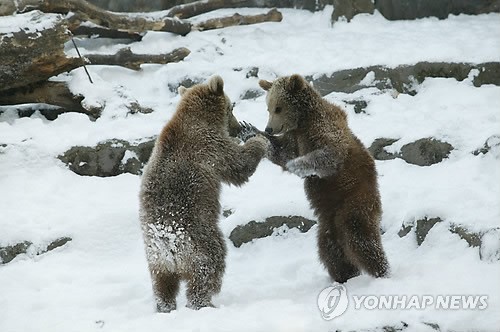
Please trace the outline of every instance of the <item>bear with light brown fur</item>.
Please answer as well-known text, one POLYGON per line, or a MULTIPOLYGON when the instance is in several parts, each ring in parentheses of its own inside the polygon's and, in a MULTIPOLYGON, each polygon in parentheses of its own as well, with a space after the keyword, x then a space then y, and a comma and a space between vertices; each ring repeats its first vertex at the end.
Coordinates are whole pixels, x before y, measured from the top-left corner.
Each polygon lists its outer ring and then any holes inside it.
MULTIPOLYGON (((377 174, 374 161, 368 151, 348 127, 346 113, 337 106, 327 101, 299 75, 293 75, 289 77, 281 77, 272 82, 262 80, 258 83, 267 93, 266 101, 270 119, 265 130, 271 143, 268 158, 282 168, 303 178, 307 197, 318 218, 318 245, 320 261, 324 264, 333 280, 341 283, 359 274, 363 270, 376 277, 388 276, 389 266, 382 246, 379 226, 382 209, 377 180, 377 174)), ((246 125, 240 136, 247 136, 252 130, 251 125, 246 125)))
POLYGON ((238 145, 228 132, 238 132, 239 125, 232 113, 232 104, 223 89, 223 80, 218 76, 214 76, 205 84, 200 84, 188 89, 180 87, 181 99, 174 115, 160 133, 142 177, 140 196, 140 218, 146 252, 158 312, 168 312, 176 308, 176 298, 181 280, 187 281, 187 293, 188 307, 196 309, 212 305, 211 298, 220 291, 225 267, 226 248, 223 236, 217 224, 220 213, 219 199, 222 182, 240 186, 253 174, 268 148, 268 140, 262 136, 253 137, 243 145, 238 145))

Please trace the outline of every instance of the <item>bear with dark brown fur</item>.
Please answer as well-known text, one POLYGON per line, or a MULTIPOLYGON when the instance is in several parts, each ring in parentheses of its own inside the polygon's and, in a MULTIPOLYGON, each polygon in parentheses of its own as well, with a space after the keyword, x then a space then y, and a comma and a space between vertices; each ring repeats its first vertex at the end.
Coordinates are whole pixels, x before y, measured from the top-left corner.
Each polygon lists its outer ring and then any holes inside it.
POLYGON ((140 195, 140 220, 158 312, 168 312, 176 308, 176 298, 181 280, 187 280, 187 291, 188 307, 196 309, 212 305, 211 298, 220 291, 225 267, 226 248, 223 236, 217 224, 220 213, 219 199, 222 182, 240 186, 253 174, 268 148, 268 140, 260 135, 249 140, 243 145, 238 145, 229 135, 229 131, 237 132, 239 124, 232 114, 232 104, 223 91, 223 80, 217 75, 206 84, 200 84, 188 89, 180 87, 181 98, 175 114, 163 129, 156 141, 153 151, 143 174, 140 195))
MULTIPOLYGON (((259 85, 268 92, 266 98, 269 116, 266 132, 271 143, 268 159, 286 170, 304 178, 306 194, 318 218, 318 239, 319 257, 333 279, 338 282, 344 282, 357 275, 363 270, 376 277, 388 276, 389 266, 382 246, 379 225, 382 211, 374 160, 360 141, 349 129, 345 112, 324 99, 299 74, 288 77, 282 77, 272 82, 261 80, 259 85)), ((243 137, 251 128, 247 126, 242 132, 243 137)))

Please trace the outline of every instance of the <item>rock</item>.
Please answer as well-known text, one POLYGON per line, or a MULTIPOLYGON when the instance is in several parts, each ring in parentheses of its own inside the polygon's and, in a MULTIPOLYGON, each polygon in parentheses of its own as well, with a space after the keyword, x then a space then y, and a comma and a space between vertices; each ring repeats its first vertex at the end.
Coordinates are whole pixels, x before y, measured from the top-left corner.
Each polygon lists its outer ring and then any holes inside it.
POLYGON ((500 62, 493 62, 477 64, 461 63, 449 63, 439 62, 435 63, 427 62, 420 62, 413 65, 404 65, 393 68, 389 68, 382 66, 374 66, 350 69, 338 71, 330 75, 306 76, 307 81, 312 82, 314 87, 324 96, 332 92, 352 93, 368 87, 374 87, 380 90, 395 90, 400 93, 404 93, 412 95, 416 94, 415 86, 421 83, 428 77, 435 77, 454 78, 461 81, 469 77, 469 73, 474 69, 478 74, 472 79, 474 86, 480 86, 484 84, 491 84, 500 85, 500 62), (372 79, 365 79, 371 76, 372 79))
POLYGON ((441 331, 440 326, 436 323, 426 322, 424 322, 422 323, 430 327, 436 331, 441 331))
POLYGON ((386 138, 377 138, 371 145, 368 149, 369 151, 376 160, 389 160, 397 158, 397 154, 391 153, 386 151, 384 148, 391 145, 397 141, 398 141, 398 139, 386 138))
POLYGON ((32 242, 28 241, 23 241, 25 242, 21 242, 14 245, 4 247, 0 247, 0 264, 4 264, 8 263, 14 259, 16 257, 21 254, 25 254, 30 246, 32 245, 32 242))
POLYGON ((248 90, 239 98, 243 100, 250 99, 255 99, 265 94, 264 93, 264 92, 260 90, 255 89, 252 89, 248 90))
POLYGON ((45 247, 34 248, 34 244, 29 241, 25 241, 18 243, 14 245, 4 247, 0 247, 0 264, 5 264, 10 262, 19 255, 23 254, 27 254, 33 256, 40 255, 46 253, 64 245, 68 242, 72 240, 70 237, 61 237, 51 242, 45 247))
POLYGON ((229 208, 230 209, 224 209, 222 213, 223 217, 226 218, 227 218, 233 214, 234 214, 234 210, 229 208))
POLYGON ((40 254, 43 253, 53 250, 64 245, 68 242, 72 240, 72 238, 68 237, 62 237, 53 241, 47 246, 46 250, 41 251, 40 254))
POLYGON ((356 114, 362 113, 366 113, 365 110, 368 105, 368 104, 365 100, 359 99, 356 99, 352 100, 344 100, 345 103, 350 105, 354 105, 354 110, 356 114))
POLYGON ((146 114, 152 113, 154 111, 152 108, 146 107, 141 106, 138 102, 134 101, 126 105, 125 105, 129 110, 128 114, 135 114, 139 113, 146 114))
POLYGON ((442 19, 446 18, 451 14, 455 15, 462 14, 470 14, 474 15, 492 12, 500 12, 500 0, 472 0, 468 1, 460 0, 378 0, 374 2, 376 8, 382 15, 389 20, 404 20, 420 18, 432 16, 442 19))
POLYGON ((408 163, 423 166, 429 166, 439 162, 448 157, 449 153, 453 150, 453 146, 448 143, 430 138, 424 138, 405 145, 401 148, 400 157, 408 163))
POLYGON ((316 222, 300 216, 273 216, 265 219, 265 222, 257 222, 253 220, 244 225, 239 225, 230 234, 229 238, 236 247, 240 247, 242 244, 250 242, 255 239, 266 237, 272 235, 275 229, 285 225, 290 229, 295 228, 299 229, 302 233, 307 232, 316 222))
POLYGON ((428 233, 432 228, 435 224, 443 220, 439 217, 431 218, 425 217, 410 223, 404 223, 398 233, 398 235, 400 238, 404 237, 410 233, 415 228, 415 232, 417 243, 420 246, 424 241, 428 233))
POLYGON ((402 225, 401 229, 398 231, 398 235, 400 238, 404 237, 410 233, 413 228, 414 225, 402 225))
POLYGON ((246 74, 246 78, 250 78, 253 77, 258 78, 259 68, 257 67, 251 67, 247 73, 246 74))
POLYGON ((474 155, 485 154, 491 151, 492 149, 495 153, 495 155, 500 155, 500 135, 493 135, 488 138, 484 144, 483 147, 472 152, 474 155))
POLYGON ((356 15, 360 13, 364 13, 373 14, 375 7, 372 0, 333 0, 333 4, 334 8, 331 19, 332 23, 338 21, 340 17, 345 17, 348 23, 356 15))
POLYGON ((482 260, 493 262, 500 260, 500 228, 496 228, 487 231, 482 235, 481 239, 481 243, 479 253, 482 260))
POLYGON ((94 147, 89 147, 77 146, 73 147, 58 157, 62 162, 68 165, 70 169, 77 174, 87 176, 99 176, 101 177, 114 176, 124 173, 129 173, 138 175, 142 173, 142 169, 147 162, 151 154, 155 141, 155 137, 145 142, 135 145, 131 144, 127 141, 115 139, 100 143, 94 147))
POLYGON ((398 139, 386 138, 377 138, 370 146, 368 150, 376 160, 389 160, 397 158, 400 158, 411 164, 422 166, 428 166, 439 162, 448 157, 449 153, 453 150, 453 146, 446 142, 444 142, 431 138, 424 138, 407 144, 402 147, 400 152, 395 153, 387 152, 384 147, 389 146, 398 141, 398 139))
POLYGON ((426 237, 428 233, 436 223, 441 222, 442 222, 442 219, 438 217, 434 218, 428 218, 426 217, 424 218, 416 221, 416 235, 417 243, 419 246, 422 244, 426 237))
POLYGON ((180 82, 176 83, 169 83, 168 86, 169 90, 174 93, 177 93, 179 87, 182 86, 188 88, 189 88, 197 84, 204 83, 202 82, 206 81, 206 77, 196 77, 192 78, 188 77, 184 77, 180 82))
POLYGON ((481 244, 481 240, 482 234, 473 232, 462 226, 452 224, 450 227, 450 231, 455 234, 457 234, 460 238, 464 240, 472 247, 479 247, 481 244))

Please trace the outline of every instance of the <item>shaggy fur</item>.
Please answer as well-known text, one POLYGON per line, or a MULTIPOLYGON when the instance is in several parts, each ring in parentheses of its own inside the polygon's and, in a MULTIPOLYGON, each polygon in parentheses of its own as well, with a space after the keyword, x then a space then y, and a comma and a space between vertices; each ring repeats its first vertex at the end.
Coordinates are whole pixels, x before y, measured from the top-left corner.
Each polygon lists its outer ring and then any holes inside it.
POLYGON ((374 160, 360 141, 349 129, 345 112, 338 107, 325 100, 299 75, 283 77, 271 82, 260 80, 259 85, 268 92, 267 99, 269 118, 266 132, 277 136, 270 136, 271 145, 268 158, 285 169, 305 179, 305 192, 319 220, 318 241, 319 257, 333 279, 338 282, 344 282, 357 275, 363 270, 376 277, 382 277, 388 274, 389 266, 382 246, 379 225, 381 214, 381 204, 377 181, 377 175, 374 160))
POLYGON ((140 196, 140 219, 158 312, 168 312, 176 308, 176 298, 181 280, 187 280, 187 291, 188 307, 196 309, 211 305, 211 297, 220 291, 225 265, 226 248, 222 234, 217 225, 220 209, 219 199, 221 182, 237 185, 243 185, 253 173, 268 148, 268 140, 261 135, 249 140, 243 145, 237 145, 229 135, 230 126, 238 125, 232 114, 232 104, 223 91, 223 81, 219 76, 215 76, 206 84, 198 85, 188 89, 182 87, 178 90, 182 96, 176 112, 159 136, 143 175, 140 196))

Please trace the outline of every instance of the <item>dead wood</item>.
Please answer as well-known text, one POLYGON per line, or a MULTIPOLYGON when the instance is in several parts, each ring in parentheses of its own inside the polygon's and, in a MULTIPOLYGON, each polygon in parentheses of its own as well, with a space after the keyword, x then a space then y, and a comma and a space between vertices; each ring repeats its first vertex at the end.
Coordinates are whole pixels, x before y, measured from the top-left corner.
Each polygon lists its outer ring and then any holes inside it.
POLYGON ((100 115, 101 109, 93 108, 84 108, 81 103, 84 97, 80 95, 74 95, 69 89, 65 82, 55 82, 45 81, 31 86, 16 89, 12 89, 0 92, 0 105, 13 105, 36 104, 29 107, 19 105, 18 110, 20 116, 29 116, 38 109, 47 119, 52 120, 56 118, 59 114, 67 112, 75 112, 87 114, 91 119, 97 119, 100 115))
POLYGON ((155 31, 164 31, 171 32, 176 34, 185 35, 191 31, 191 23, 175 18, 167 17, 154 19, 136 14, 124 14, 111 12, 100 8, 83 0, 2 0, 2 4, 0 7, 0 16, 5 15, 11 15, 17 13, 22 13, 34 10, 39 10, 48 13, 61 13, 65 14, 72 12, 79 16, 82 20, 89 21, 101 26, 116 30, 121 30, 131 32, 143 32, 148 30, 155 31))
POLYGON ((123 31, 110 29, 98 26, 89 26, 79 25, 73 28, 70 26, 71 33, 76 36, 86 36, 90 38, 95 37, 117 39, 128 39, 132 41, 141 41, 143 36, 141 34, 133 32, 123 31))
POLYGON ((282 14, 276 8, 272 8, 269 12, 265 14, 253 15, 241 15, 237 13, 231 16, 227 17, 210 19, 196 24, 193 28, 201 31, 229 27, 229 26, 246 25, 261 23, 266 22, 280 22, 282 19, 282 14))

